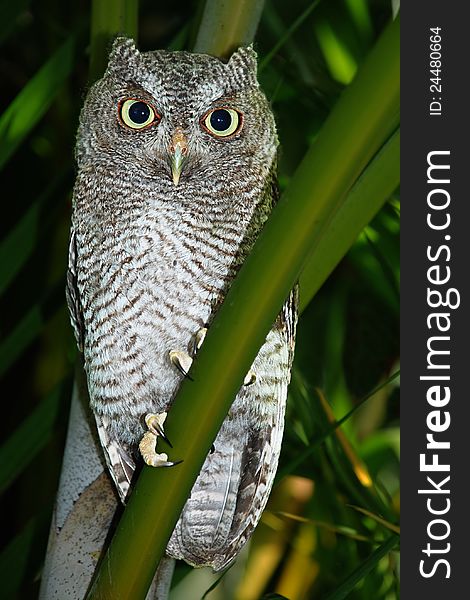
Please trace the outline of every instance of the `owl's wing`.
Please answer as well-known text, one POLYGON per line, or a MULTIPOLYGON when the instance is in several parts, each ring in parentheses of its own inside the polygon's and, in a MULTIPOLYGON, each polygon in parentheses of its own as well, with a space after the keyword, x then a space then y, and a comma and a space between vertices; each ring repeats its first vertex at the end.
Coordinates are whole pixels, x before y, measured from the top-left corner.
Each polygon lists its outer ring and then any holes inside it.
MULTIPOLYGON (((285 406, 289 374, 286 378, 280 377, 272 392, 273 397, 277 399, 277 410, 272 416, 270 421, 265 423, 262 429, 251 432, 247 442, 242 460, 243 465, 237 496, 237 501, 229 539, 229 544, 223 556, 217 558, 214 568, 218 571, 227 567, 237 556, 242 547, 250 537, 258 522, 267 502, 276 473, 282 440, 284 425, 285 406)), ((290 374, 293 359, 297 318, 298 296, 298 286, 296 283, 277 318, 275 325, 288 349, 288 373, 290 374)))
MULTIPOLYGON (((124 502, 126 498, 135 468, 135 464, 131 457, 129 449, 122 447, 113 437, 108 434, 108 423, 106 417, 101 417, 95 413, 95 417, 99 436, 108 469, 119 493, 120 498, 124 502)), ((77 257, 75 232, 72 228, 69 246, 69 256, 66 283, 66 297, 71 321, 79 351, 83 353, 84 333, 83 314, 78 291, 76 261, 77 257)))
POLYGON ((69 310, 71 322, 79 351, 83 353, 83 340, 84 332, 82 311, 80 301, 77 284, 76 263, 76 242, 74 230, 72 228, 69 245, 69 249, 68 266, 66 280, 66 299, 69 310))
POLYGON ((252 366, 257 378, 253 384, 240 390, 230 412, 215 440, 213 453, 209 454, 187 502, 167 548, 168 554, 196 566, 210 566, 216 571, 226 568, 235 558, 254 530, 266 505, 276 472, 283 434, 285 406, 292 362, 297 311, 297 287, 291 293, 252 366))
POLYGON ((108 434, 108 418, 95 413, 98 434, 104 453, 107 466, 113 480, 122 502, 125 503, 128 493, 131 481, 136 467, 135 463, 131 456, 130 449, 124 447, 108 434))
POLYGON ((285 334, 286 341, 289 349, 289 370, 292 366, 294 354, 296 329, 298 317, 299 291, 298 283, 296 283, 291 291, 278 316, 278 323, 279 327, 285 334))

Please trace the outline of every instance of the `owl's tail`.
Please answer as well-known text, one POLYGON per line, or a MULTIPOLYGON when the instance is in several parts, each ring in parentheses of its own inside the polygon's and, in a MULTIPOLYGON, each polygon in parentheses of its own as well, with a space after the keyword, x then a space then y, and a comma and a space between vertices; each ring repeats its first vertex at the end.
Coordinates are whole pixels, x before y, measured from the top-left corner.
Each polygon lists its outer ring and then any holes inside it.
POLYGON ((161 560, 150 588, 145 600, 168 600, 175 564, 175 559, 164 556, 161 560))

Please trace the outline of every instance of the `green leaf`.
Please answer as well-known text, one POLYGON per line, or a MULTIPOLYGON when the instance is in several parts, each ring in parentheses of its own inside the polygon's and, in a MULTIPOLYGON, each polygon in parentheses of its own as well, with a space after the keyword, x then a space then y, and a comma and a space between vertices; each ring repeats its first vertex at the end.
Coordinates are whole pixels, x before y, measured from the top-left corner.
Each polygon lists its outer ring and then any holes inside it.
POLYGON ((33 202, 18 222, 0 243, 0 297, 5 291, 11 282, 34 252, 39 239, 49 230, 52 223, 51 215, 58 213, 61 207, 56 203, 53 207, 50 199, 54 199, 55 193, 64 181, 66 173, 64 172, 57 176, 37 200, 33 202))
MULTIPOLYGON (((318 446, 334 433, 335 430, 349 420, 356 411, 367 401, 372 398, 378 391, 392 382, 399 377, 401 371, 397 371, 386 380, 382 382, 362 398, 362 399, 355 403, 354 407, 338 420, 326 431, 311 441, 309 445, 304 451, 300 453, 288 464, 284 468, 279 470, 277 474, 277 479, 280 479, 286 475, 291 473, 309 457, 313 454, 318 446)), ((297 376, 294 365, 293 374, 293 381, 297 376)))
POLYGON ((2 445, 0 449, 0 492, 6 489, 21 473, 48 442, 53 432, 63 401, 63 393, 67 388, 70 392, 70 386, 62 383, 49 393, 46 397, 29 415, 2 445))
POLYGON ((399 538, 397 535, 392 535, 378 548, 356 569, 336 588, 334 592, 326 597, 325 600, 342 600, 349 595, 357 584, 359 582, 363 579, 376 567, 380 560, 384 557, 397 545, 399 538))
POLYGON ((341 259, 360 233, 366 223, 370 221, 375 214, 398 186, 400 178, 400 132, 398 128, 380 149, 364 170, 362 174, 349 192, 340 210, 333 215, 328 227, 342 242, 335 247, 331 247, 327 236, 322 237, 305 265, 300 278, 300 313, 304 310, 311 300, 315 292, 328 276, 341 259), (318 257, 324 257, 321 262, 318 257))
POLYGON ((22 583, 27 577, 27 572, 30 555, 37 527, 37 521, 34 517, 25 526, 5 548, 0 555, 0 576, 2 579, 2 597, 7 598, 16 598, 22 583))
POLYGON ((30 592, 35 580, 38 576, 48 528, 51 516, 49 508, 37 510, 36 515, 21 526, 21 530, 4 548, 0 554, 0 577, 2 581, 1 597, 7 599, 28 598, 33 596, 24 594, 22 588, 26 585, 30 592))
POLYGON ((201 600, 205 600, 214 589, 216 589, 230 569, 228 569, 222 573, 216 580, 204 593, 201 598, 201 600))
POLYGON ((14 31, 17 26, 18 19, 20 15, 30 4, 32 0, 17 0, 13 2, 10 0, 2 0, 0 3, 0 14, 2 17, 0 21, 0 43, 3 43, 14 31))
POLYGON ((2 168, 24 139, 41 119, 51 105, 62 85, 73 69, 74 63, 76 43, 75 35, 71 35, 67 40, 53 55, 27 84, 7 108, 0 118, 0 168, 2 168))
POLYGON ((52 288, 50 288, 41 301, 33 306, 23 317, 10 333, 0 344, 0 378, 6 372, 22 353, 37 337, 41 332, 47 320, 58 308, 64 304, 65 292, 65 282, 61 281, 52 288))
POLYGON ((400 534, 400 527, 382 518, 378 515, 367 510, 360 506, 350 505, 353 509, 369 517, 389 530, 397 534, 400 534))
POLYGON ((268 65, 277 53, 292 36, 299 27, 303 24, 320 2, 320 0, 313 0, 308 7, 304 10, 284 33, 276 43, 275 45, 262 60, 259 65, 258 70, 260 74, 268 65))

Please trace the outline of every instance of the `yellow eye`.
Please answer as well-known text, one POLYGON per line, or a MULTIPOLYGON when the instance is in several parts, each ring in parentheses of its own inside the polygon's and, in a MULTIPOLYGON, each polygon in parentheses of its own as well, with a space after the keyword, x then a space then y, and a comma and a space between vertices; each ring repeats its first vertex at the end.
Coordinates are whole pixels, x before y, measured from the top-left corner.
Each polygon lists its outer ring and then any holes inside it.
POLYGON ((211 134, 218 137, 229 137, 236 133, 240 128, 242 124, 242 119, 240 114, 235 110, 228 108, 219 108, 211 111, 203 118, 202 125, 211 134))
POLYGON ((154 123, 160 121, 160 117, 148 103, 138 99, 127 99, 120 105, 120 115, 124 124, 133 129, 142 129, 147 127, 154 123))

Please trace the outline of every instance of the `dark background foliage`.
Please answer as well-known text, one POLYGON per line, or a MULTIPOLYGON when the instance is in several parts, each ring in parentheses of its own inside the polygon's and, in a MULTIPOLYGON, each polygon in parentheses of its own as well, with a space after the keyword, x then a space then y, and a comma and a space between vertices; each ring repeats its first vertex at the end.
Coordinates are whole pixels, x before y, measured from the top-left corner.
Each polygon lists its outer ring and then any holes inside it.
MULTIPOLYGON (((35 598, 47 539, 49 522, 60 470, 76 352, 63 296, 73 175, 73 148, 80 107, 87 87, 90 4, 55 0, 0 2, 0 154, 2 205, 0 224, 0 366, 2 406, 0 424, 2 444, 0 448, 1 525, 0 572, 4 598, 35 598)), ((302 315, 278 482, 237 581, 230 586, 232 597, 247 600, 275 591, 291 598, 325 598, 388 537, 390 524, 397 524, 399 509, 398 452, 398 381, 387 382, 398 365, 399 199, 393 196, 363 233, 302 315), (331 423, 356 407, 376 387, 379 391, 364 402, 344 424, 341 435, 332 432, 331 423), (349 505, 358 505, 368 513, 360 513, 349 505)), ((260 81, 275 110, 282 145, 279 171, 281 187, 285 187, 302 157, 346 85, 392 15, 388 0, 331 0, 318 3, 267 63, 270 52, 311 4, 305 0, 267 0, 255 44, 260 58, 260 81)), ((200 2, 142 1, 139 16, 139 47, 144 50, 166 47, 190 49, 197 30, 200 2)), ((395 553, 377 562, 349 595, 353 599, 398 598, 395 553)))

